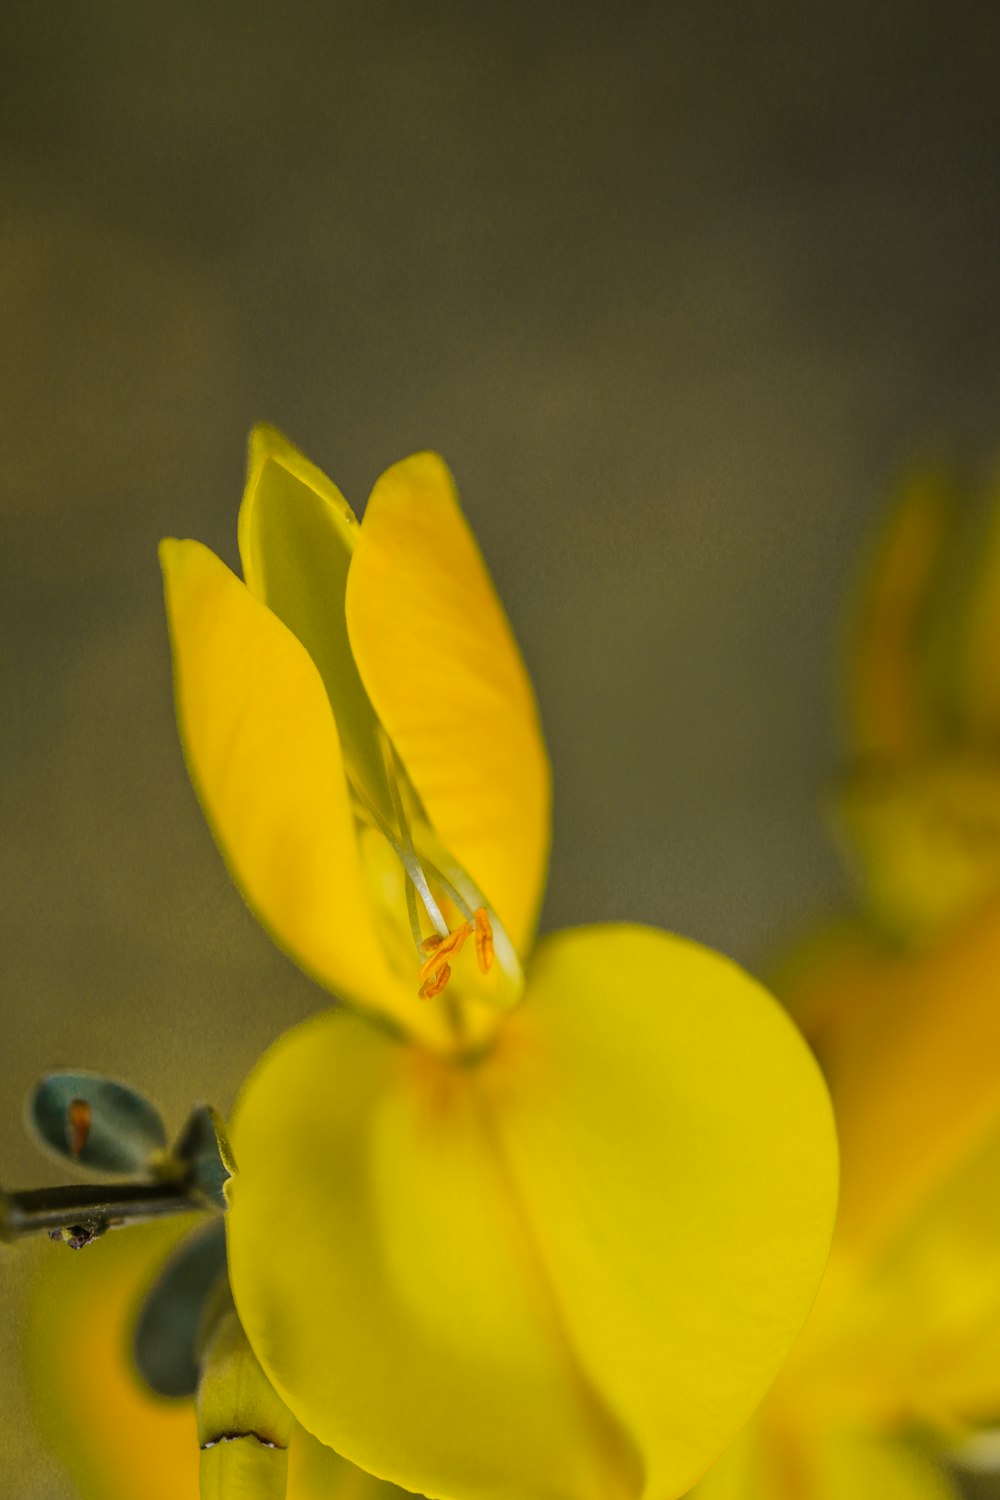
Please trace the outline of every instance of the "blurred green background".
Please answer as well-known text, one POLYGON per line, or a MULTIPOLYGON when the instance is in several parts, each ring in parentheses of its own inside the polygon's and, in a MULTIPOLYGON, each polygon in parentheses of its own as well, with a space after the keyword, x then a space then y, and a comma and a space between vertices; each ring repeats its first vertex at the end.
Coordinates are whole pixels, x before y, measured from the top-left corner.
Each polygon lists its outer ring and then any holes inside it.
MULTIPOLYGON (((951 452, 983 479, 1000 451, 1000 120, 990 6, 739 6, 400 3, 18 4, 4 6, 0 63, 0 408, 3 442, 1 857, 2 862, 0 1180, 19 1187, 59 1178, 23 1139, 21 1098, 40 1070, 60 1061, 121 1074, 156 1097, 173 1125, 195 1098, 229 1108, 242 1075, 270 1038, 324 1000, 271 946, 231 888, 189 791, 175 735, 155 544, 163 534, 199 536, 232 562, 247 431, 257 418, 277 423, 360 505, 382 467, 420 446, 438 447, 450 465, 535 677, 555 769, 557 826, 546 925, 629 917, 680 929, 756 965, 787 934, 847 891, 818 812, 837 757, 833 670, 842 598, 859 548, 899 469, 919 453, 951 452)), ((18 1371, 20 1281, 41 1245, 4 1253, 0 1267, 0 1491, 53 1500, 68 1491, 30 1439, 18 1371)))

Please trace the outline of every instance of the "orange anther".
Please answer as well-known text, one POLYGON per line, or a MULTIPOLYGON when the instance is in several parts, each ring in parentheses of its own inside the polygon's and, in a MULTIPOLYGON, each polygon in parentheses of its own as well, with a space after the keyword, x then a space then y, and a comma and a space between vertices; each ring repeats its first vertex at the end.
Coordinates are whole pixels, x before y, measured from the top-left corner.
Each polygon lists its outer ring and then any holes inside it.
POLYGON ((477 961, 481 971, 484 975, 489 971, 495 955, 494 941, 492 927, 485 907, 480 907, 474 912, 475 934, 475 942, 477 961))
POLYGON ((81 1098, 72 1098, 66 1107, 66 1127, 67 1141, 71 1155, 75 1158, 79 1158, 85 1148, 90 1129, 92 1113, 89 1103, 81 1098))
MULTIPOLYGON (((441 966, 446 964, 460 952, 466 939, 472 933, 472 925, 466 922, 443 938, 439 938, 432 947, 420 970, 420 978, 425 981, 436 972, 441 966)), ((426 947, 429 940, 424 940, 422 946, 426 947)))
POLYGON ((447 985, 451 977, 451 967, 446 961, 437 972, 431 974, 420 987, 418 992, 419 998, 427 1000, 439 994, 447 985))

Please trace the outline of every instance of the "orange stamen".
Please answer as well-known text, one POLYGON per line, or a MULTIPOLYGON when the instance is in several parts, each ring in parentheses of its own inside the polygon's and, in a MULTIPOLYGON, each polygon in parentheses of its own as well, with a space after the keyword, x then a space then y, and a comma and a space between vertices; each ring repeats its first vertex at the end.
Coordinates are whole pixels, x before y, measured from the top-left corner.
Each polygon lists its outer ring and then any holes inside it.
MULTIPOLYGON (((472 925, 466 922, 443 938, 438 937, 436 942, 431 945, 429 954, 422 964, 420 971, 420 978, 425 981, 432 976, 443 966, 447 966, 450 960, 460 952, 467 937, 472 933, 472 925)), ((426 938, 421 945, 426 949, 432 940, 426 938)))
POLYGON ((419 998, 427 1000, 432 998, 443 990, 451 978, 451 967, 446 961, 439 970, 428 977, 420 987, 418 992, 419 998))
POLYGON ((492 927, 485 907, 480 907, 474 912, 475 934, 475 942, 477 961, 481 971, 484 975, 489 971, 495 955, 495 951, 492 927))
POLYGON ((89 1134, 92 1114, 90 1105, 85 1099, 75 1098, 69 1101, 66 1111, 66 1130, 69 1149, 74 1159, 79 1158, 85 1147, 89 1134))

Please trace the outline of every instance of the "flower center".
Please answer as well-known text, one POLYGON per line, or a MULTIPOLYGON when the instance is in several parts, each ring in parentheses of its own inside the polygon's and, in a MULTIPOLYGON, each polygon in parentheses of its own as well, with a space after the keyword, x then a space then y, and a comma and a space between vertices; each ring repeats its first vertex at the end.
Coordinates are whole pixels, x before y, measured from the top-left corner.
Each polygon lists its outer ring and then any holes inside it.
POLYGON ((401 935, 407 928, 418 958, 417 993, 425 1001, 442 994, 452 977, 452 964, 472 937, 477 969, 484 980, 496 971, 485 984, 463 976, 462 991, 505 1007, 504 991, 519 994, 523 977, 512 942, 480 888, 438 842, 418 796, 386 735, 381 736, 391 824, 352 778, 357 814, 382 836, 401 868, 406 920, 402 925, 397 894, 389 926, 401 935))
POLYGON ((474 933, 477 962, 480 972, 485 975, 489 972, 495 955, 492 925, 486 907, 478 907, 472 915, 444 937, 435 932, 420 941, 419 948, 428 954, 420 969, 421 986, 418 992, 421 998, 429 999, 441 992, 447 984, 451 976, 450 960, 460 952, 467 938, 474 933))

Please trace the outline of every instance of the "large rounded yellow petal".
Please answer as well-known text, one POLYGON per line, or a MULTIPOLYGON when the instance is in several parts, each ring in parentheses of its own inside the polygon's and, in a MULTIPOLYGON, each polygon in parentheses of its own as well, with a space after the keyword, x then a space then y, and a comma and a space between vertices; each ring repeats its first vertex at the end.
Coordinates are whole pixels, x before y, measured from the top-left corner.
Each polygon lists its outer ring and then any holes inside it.
POLYGON ((418 1002, 411 986, 390 971, 380 942, 362 868, 336 727, 320 675, 300 642, 209 549, 194 541, 166 541, 160 545, 174 662, 177 714, 189 771, 205 813, 232 876, 247 901, 281 947, 322 984, 358 1006, 388 1015, 433 1041, 446 1041, 438 1010, 418 1002))
POLYGON ((131 1332, 142 1298, 167 1255, 194 1221, 150 1225, 112 1233, 77 1254, 55 1245, 46 1248, 29 1311, 27 1354, 33 1405, 44 1440, 67 1469, 84 1500, 197 1500, 199 1451, 193 1402, 157 1398, 142 1384, 131 1357, 131 1332))
POLYGON ((826 1259, 835 1195, 835 1149, 826 1092, 806 1048, 778 1006, 735 966, 690 944, 641 929, 600 929, 563 935, 542 945, 523 1007, 508 1017, 494 1053, 477 1067, 453 1067, 371 1036, 346 1017, 322 1017, 281 1040, 252 1075, 236 1113, 234 1146, 240 1165, 229 1223, 233 1290, 248 1336, 273 1382, 306 1428, 363 1466, 433 1496, 670 1500, 690 1485, 760 1400, 804 1318, 826 1259))
POLYGON ((363 1467, 431 1496, 475 1497, 479 1500, 609 1500, 635 1491, 632 1455, 578 1372, 538 1275, 529 1230, 521 1223, 494 1153, 474 1070, 454 1067, 381 1038, 348 1016, 327 1013, 284 1037, 265 1058, 247 1085, 233 1126, 240 1171, 232 1186, 229 1237, 232 1284, 241 1319, 264 1369, 306 1429, 363 1467))
POLYGON ((528 1001, 511 1019, 494 1064, 484 1072, 500 1148, 579 1362, 643 1455, 644 1494, 654 1500, 682 1493, 742 1425, 779 1369, 812 1304, 826 1260, 836 1199, 836 1150, 830 1106, 819 1071, 800 1036, 771 997, 732 963, 694 944, 642 928, 608 927, 567 932, 543 942, 531 968, 528 1001))
POLYGON ((345 761, 365 794, 385 822, 392 822, 393 814, 376 716, 360 679, 348 639, 345 609, 347 575, 358 533, 357 518, 335 485, 274 428, 259 424, 251 434, 247 481, 239 517, 239 540, 244 579, 251 592, 274 612, 303 644, 320 673, 332 706, 345 761))
POLYGON ((550 776, 535 701, 525 667, 477 546, 461 512, 450 475, 439 457, 426 452, 393 466, 377 481, 364 515, 348 579, 347 620, 352 648, 366 689, 413 782, 442 843, 485 893, 523 957, 533 934, 544 881, 549 846, 550 776))

